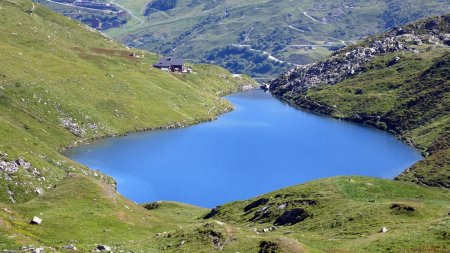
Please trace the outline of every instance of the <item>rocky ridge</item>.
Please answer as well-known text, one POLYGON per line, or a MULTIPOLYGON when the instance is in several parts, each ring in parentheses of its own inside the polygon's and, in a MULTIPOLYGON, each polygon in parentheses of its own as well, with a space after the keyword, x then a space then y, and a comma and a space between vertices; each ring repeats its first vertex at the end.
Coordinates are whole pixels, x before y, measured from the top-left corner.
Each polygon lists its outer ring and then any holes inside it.
POLYGON ((450 15, 445 15, 401 28, 394 28, 389 32, 378 37, 372 37, 356 45, 350 46, 336 52, 328 59, 311 64, 299 66, 281 75, 276 79, 270 82, 269 86, 269 90, 276 95, 282 96, 287 92, 298 92, 322 84, 333 85, 364 71, 364 64, 368 63, 376 56, 391 52, 405 52, 420 53, 423 44, 437 47, 450 46, 450 15))

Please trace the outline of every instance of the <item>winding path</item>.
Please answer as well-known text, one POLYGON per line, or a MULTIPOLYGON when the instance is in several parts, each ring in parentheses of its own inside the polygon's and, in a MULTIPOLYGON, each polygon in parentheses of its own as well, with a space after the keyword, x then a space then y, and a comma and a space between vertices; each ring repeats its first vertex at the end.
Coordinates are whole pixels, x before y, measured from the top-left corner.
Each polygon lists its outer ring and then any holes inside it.
POLYGON ((141 18, 137 16, 131 11, 123 6, 119 4, 114 1, 111 1, 110 3, 115 5, 120 8, 124 10, 128 13, 129 13, 131 17, 135 19, 139 22, 136 27, 142 26, 145 22, 144 19, 141 18))
MULTIPOLYGON (((46 0, 44 1, 50 2, 57 5, 68 6, 75 8, 93 11, 96 11, 104 13, 118 13, 117 11, 105 10, 90 8, 81 6, 77 6, 72 4, 62 3, 51 0, 46 0)), ((141 26, 145 23, 144 19, 141 18, 137 16, 132 12, 130 10, 119 4, 114 1, 110 1, 110 3, 114 5, 127 12, 132 18, 137 20, 139 22, 137 25, 137 27, 141 26)))
POLYGON ((286 62, 275 57, 270 54, 269 52, 255 49, 251 48, 251 45, 233 44, 231 45, 235 47, 245 48, 249 48, 249 50, 253 51, 258 52, 264 55, 267 55, 269 60, 270 60, 281 63, 287 63, 293 65, 295 65, 291 63, 287 62, 286 62))
POLYGON ((302 32, 306 32, 306 31, 296 28, 291 25, 288 25, 289 28, 294 30, 297 31, 302 32))
POLYGON ((328 24, 326 22, 322 22, 309 15, 308 12, 303 12, 304 15, 313 21, 323 24, 328 24))

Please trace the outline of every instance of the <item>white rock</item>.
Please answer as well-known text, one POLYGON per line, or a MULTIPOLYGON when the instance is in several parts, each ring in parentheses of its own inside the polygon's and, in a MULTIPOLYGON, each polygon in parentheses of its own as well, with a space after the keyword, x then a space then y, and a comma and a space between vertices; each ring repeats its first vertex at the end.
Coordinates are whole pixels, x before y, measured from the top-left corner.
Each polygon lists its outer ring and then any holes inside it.
POLYGON ((43 189, 41 188, 36 188, 35 191, 38 195, 42 195, 43 193, 43 189))
POLYGON ((74 244, 68 244, 70 245, 66 245, 62 247, 62 249, 71 250, 77 250, 76 246, 72 245, 74 244))
POLYGON ((34 224, 38 225, 42 223, 42 219, 38 218, 40 217, 34 216, 30 223, 33 224, 34 224))
POLYGON ((33 253, 43 253, 44 252, 44 248, 37 248, 33 250, 33 253))

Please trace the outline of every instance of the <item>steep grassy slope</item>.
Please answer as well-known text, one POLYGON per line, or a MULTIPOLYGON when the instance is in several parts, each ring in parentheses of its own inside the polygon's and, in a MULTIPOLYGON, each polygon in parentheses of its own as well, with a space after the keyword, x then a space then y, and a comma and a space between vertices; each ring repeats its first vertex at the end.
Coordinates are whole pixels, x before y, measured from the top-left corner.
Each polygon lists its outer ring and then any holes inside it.
POLYGON ((371 38, 338 52, 331 57, 311 65, 297 68, 281 76, 270 84, 270 90, 275 94, 303 108, 330 115, 334 117, 368 124, 397 134, 410 144, 424 150, 425 160, 418 163, 397 178, 428 185, 450 187, 450 147, 449 143, 450 129, 450 80, 449 76, 450 44, 450 16, 446 15, 429 19, 371 38))
POLYGON ((329 55, 335 50, 361 38, 397 26, 429 16, 450 12, 450 6, 447 0, 420 1, 416 0, 372 0, 368 1, 352 0, 329 1, 251 0, 244 1, 232 0, 211 0, 207 1, 189 0, 164 1, 144 0, 115 0, 126 8, 128 8, 145 23, 137 22, 118 29, 107 30, 107 33, 133 46, 170 55, 175 54, 202 62, 214 62, 234 72, 242 72, 257 76, 273 76, 290 67, 287 63, 301 64, 310 63, 329 55), (286 63, 277 61, 264 52, 268 53, 286 63), (239 47, 235 45, 249 45, 246 47, 239 47))
MULTIPOLYGON (((38 5, 32 14, 28 13, 32 5, 31 1, 2 1, 0 7, 0 130, 0 200, 23 202, 52 187, 69 172, 76 171, 88 174, 95 174, 58 154, 60 149, 85 140, 154 128, 184 126, 213 118, 219 113, 231 109, 231 105, 217 96, 239 89, 242 84, 253 84, 251 80, 241 77, 232 77, 230 73, 219 67, 203 65, 193 65, 194 74, 184 75, 166 73, 152 68, 151 64, 157 59, 157 55, 126 48, 78 23, 50 11, 38 5)), ((108 178, 98 173, 94 173, 99 177, 108 178)))

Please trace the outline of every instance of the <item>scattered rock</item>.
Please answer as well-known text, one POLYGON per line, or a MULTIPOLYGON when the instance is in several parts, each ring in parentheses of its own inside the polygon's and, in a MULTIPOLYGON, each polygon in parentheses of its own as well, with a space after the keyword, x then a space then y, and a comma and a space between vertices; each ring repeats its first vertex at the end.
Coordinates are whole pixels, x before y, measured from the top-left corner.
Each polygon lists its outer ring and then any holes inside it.
POLYGON ((220 206, 218 206, 216 207, 211 209, 211 210, 208 214, 203 217, 205 219, 209 219, 215 216, 219 213, 219 210, 220 206))
POLYGON ((217 231, 215 231, 211 228, 208 227, 211 225, 207 224, 205 226, 206 229, 198 231, 204 236, 204 238, 207 240, 211 242, 216 249, 222 250, 225 242, 225 238, 223 234, 217 231))
POLYGON ((19 167, 17 163, 15 162, 9 162, 1 160, 0 161, 0 171, 2 171, 6 173, 7 174, 12 174, 16 173, 19 169, 19 167))
POLYGON ((36 188, 35 191, 38 195, 42 195, 43 193, 43 189, 41 188, 36 188))
POLYGON ((36 253, 43 253, 44 252, 44 248, 40 247, 41 248, 36 248, 31 252, 36 253))
MULTIPOLYGON (((363 89, 359 89, 359 88, 355 90, 355 95, 360 95, 364 93, 364 90, 363 89)), ((351 182, 354 182, 354 180, 352 179, 348 180, 351 182)))
POLYGON ((12 191, 8 190, 7 189, 7 193, 8 197, 13 204, 17 203, 16 202, 14 197, 14 193, 12 191))
POLYGON ((309 217, 310 217, 309 213, 305 210, 301 208, 296 208, 294 209, 289 211, 285 211, 282 215, 278 217, 274 223, 274 225, 278 226, 293 225, 302 221, 309 217))
POLYGON ((42 223, 42 219, 38 218, 40 217, 34 216, 32 220, 31 219, 30 224, 39 225, 42 223))
POLYGON ((240 88, 241 91, 246 91, 254 89, 254 86, 250 84, 243 84, 245 85, 241 85, 240 88))
POLYGON ((446 39, 442 41, 444 42, 443 43, 448 46, 450 46, 450 39, 446 39))
POLYGON ((280 205, 276 208, 278 209, 283 210, 288 206, 288 203, 284 203, 280 205))
POLYGON ((111 252, 111 247, 110 247, 106 245, 98 245, 96 248, 96 250, 101 251, 111 252))
POLYGON ((397 56, 395 57, 388 62, 386 66, 389 67, 390 67, 400 62, 401 60, 401 58, 397 56))
POLYGON ((60 118, 60 124, 69 131, 76 136, 81 137, 83 137, 85 134, 85 130, 78 125, 72 118, 60 118))
POLYGON ((161 233, 157 233, 154 235, 158 237, 159 236, 161 236, 167 234, 167 232, 165 231, 161 233))
POLYGON ((267 222, 274 218, 274 217, 276 214, 272 212, 271 207, 271 205, 267 205, 262 207, 257 211, 256 211, 254 215, 250 220, 250 221, 254 222, 258 222, 262 223, 267 222))
POLYGON ((27 162, 22 158, 20 158, 16 160, 16 164, 23 167, 24 169, 28 169, 32 166, 31 165, 29 162, 27 162))
POLYGON ((152 210, 157 209, 161 206, 161 202, 159 201, 155 202, 154 202, 147 204, 146 203, 143 207, 148 210, 152 210))
POLYGON ((275 253, 279 251, 280 249, 278 243, 270 241, 261 241, 259 246, 260 250, 259 249, 258 253, 275 253))
POLYGON ((261 198, 257 200, 244 207, 244 212, 246 212, 250 211, 250 210, 265 204, 268 203, 269 199, 265 198, 261 198))
POLYGON ((416 211, 416 209, 415 208, 404 204, 394 203, 390 206, 390 209, 394 211, 397 214, 410 214, 410 215, 415 213, 416 211))
POLYGON ((76 246, 72 244, 70 244, 68 245, 62 246, 62 249, 69 250, 75 250, 73 251, 77 250, 76 246))
POLYGON ((297 199, 299 200, 294 200, 293 203, 299 205, 314 206, 318 204, 318 201, 309 199, 297 199))

